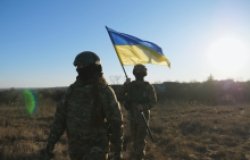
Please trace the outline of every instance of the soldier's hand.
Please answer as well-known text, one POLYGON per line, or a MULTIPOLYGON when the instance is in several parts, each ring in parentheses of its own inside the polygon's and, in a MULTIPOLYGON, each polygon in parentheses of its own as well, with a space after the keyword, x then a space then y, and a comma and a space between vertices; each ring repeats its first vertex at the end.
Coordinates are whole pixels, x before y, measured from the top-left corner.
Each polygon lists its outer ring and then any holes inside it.
POLYGON ((55 155, 51 152, 47 150, 49 149, 45 148, 41 150, 40 153, 40 160, 51 160, 54 156, 55 155))
POLYGON ((131 79, 130 78, 126 78, 125 84, 127 84, 131 82, 131 79))

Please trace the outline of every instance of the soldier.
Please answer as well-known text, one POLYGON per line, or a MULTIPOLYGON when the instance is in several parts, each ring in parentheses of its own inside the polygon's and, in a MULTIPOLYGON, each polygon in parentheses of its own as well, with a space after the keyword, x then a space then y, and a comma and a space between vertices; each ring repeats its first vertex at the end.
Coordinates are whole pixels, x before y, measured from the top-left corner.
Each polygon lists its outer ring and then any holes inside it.
POLYGON ((141 64, 139 64, 134 66, 133 73, 135 77, 135 81, 129 82, 130 80, 126 81, 124 85, 124 106, 128 112, 128 120, 129 136, 127 135, 132 142, 132 147, 130 153, 130 160, 142 160, 144 156, 145 139, 147 130, 145 123, 141 114, 141 112, 143 112, 147 120, 147 124, 149 123, 150 111, 150 110, 156 103, 157 99, 154 87, 148 82, 144 81, 144 78, 147 74, 147 70, 145 66, 141 64))
POLYGON ((111 145, 113 154, 112 160, 121 160, 122 136, 122 115, 120 111, 120 106, 116 98, 116 96, 112 88, 108 86, 103 76, 102 69, 99 58, 94 52, 86 51, 77 55, 73 63, 76 68, 78 75, 75 82, 68 88, 63 101, 57 108, 55 115, 53 124, 52 124, 46 148, 42 150, 43 157, 50 159, 55 145, 65 130, 67 134, 69 155, 71 160, 107 160, 107 153, 109 149, 109 142, 111 145), (108 132, 108 125, 110 133, 108 132))

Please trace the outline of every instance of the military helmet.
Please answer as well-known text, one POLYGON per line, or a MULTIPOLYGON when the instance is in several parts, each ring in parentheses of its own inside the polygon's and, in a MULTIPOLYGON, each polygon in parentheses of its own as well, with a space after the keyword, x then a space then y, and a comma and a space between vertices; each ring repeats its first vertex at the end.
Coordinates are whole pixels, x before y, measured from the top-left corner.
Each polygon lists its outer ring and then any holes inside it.
POLYGON ((147 69, 144 65, 140 64, 138 64, 134 66, 133 71, 133 73, 136 77, 137 75, 146 76, 147 74, 147 69))
POLYGON ((99 56, 95 53, 90 51, 84 51, 80 53, 75 57, 74 63, 73 61, 74 66, 77 66, 84 67, 88 66, 92 64, 100 65, 100 60, 99 56))

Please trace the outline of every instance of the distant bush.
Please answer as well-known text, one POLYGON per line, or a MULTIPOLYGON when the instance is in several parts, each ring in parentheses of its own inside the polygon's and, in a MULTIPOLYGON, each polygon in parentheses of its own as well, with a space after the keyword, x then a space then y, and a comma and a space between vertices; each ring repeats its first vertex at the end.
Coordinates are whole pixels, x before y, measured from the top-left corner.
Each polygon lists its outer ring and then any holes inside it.
POLYGON ((4 104, 13 105, 16 103, 19 103, 21 98, 21 90, 17 90, 13 88, 12 88, 8 90, 4 90, 0 91, 0 104, 4 104))
POLYGON ((216 80, 207 80, 209 81, 201 82, 184 83, 174 82, 165 82, 161 84, 156 84, 155 86, 160 101, 184 101, 191 102, 189 103, 195 102, 214 105, 219 104, 226 104, 245 103, 250 102, 250 82, 236 82, 232 80, 214 81, 216 80))
MULTIPOLYGON (((65 92, 66 88, 45 88, 43 89, 29 89, 33 94, 38 102, 47 101, 47 100, 52 101, 59 101, 63 96, 65 92)), ((24 97, 23 93, 24 89, 17 89, 11 88, 13 89, 4 90, 0 91, 0 105, 3 104, 10 106, 15 106, 20 105, 24 103, 24 97)))
MULTIPOLYGON (((178 101, 189 102, 190 104, 194 103, 211 104, 209 105, 224 104, 246 103, 250 102, 250 81, 246 82, 236 82, 232 80, 228 80, 218 81, 211 79, 206 80, 208 81, 202 82, 192 82, 188 83, 170 82, 166 82, 159 84, 154 84, 157 94, 159 103, 164 103, 167 101, 178 101)), ((61 88, 54 88, 34 89, 31 90, 38 96, 36 97, 41 101, 50 100, 55 101, 59 101, 64 95, 67 88, 63 87, 61 88)), ((23 98, 22 94, 23 90, 21 89, 13 89, 0 91, 0 104, 7 104, 20 103, 23 98)), ((118 100, 122 101, 123 97, 122 96, 122 85, 111 85, 116 93, 118 100)))

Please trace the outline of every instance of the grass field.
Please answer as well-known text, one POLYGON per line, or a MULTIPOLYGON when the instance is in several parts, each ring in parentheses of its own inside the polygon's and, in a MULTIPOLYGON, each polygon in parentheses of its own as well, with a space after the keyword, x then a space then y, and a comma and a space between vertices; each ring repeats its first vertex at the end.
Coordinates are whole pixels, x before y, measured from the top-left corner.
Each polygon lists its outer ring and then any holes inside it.
MULTIPOLYGON (((178 103, 160 104, 153 109, 151 113, 151 121, 150 125, 156 142, 152 143, 148 139, 147 148, 146 160, 246 160, 250 159, 250 104, 243 105, 211 106, 198 104, 178 103)), ((26 112, 24 106, 8 106, 4 105, 0 106, 0 160, 33 160, 39 158, 39 150, 43 148, 46 143, 46 139, 49 132, 49 127, 52 121, 55 110, 55 103, 49 102, 39 105, 37 112, 31 116, 26 112)), ((57 144, 55 150, 55 159, 60 160, 68 160, 67 145, 67 140, 65 134, 57 144)))

